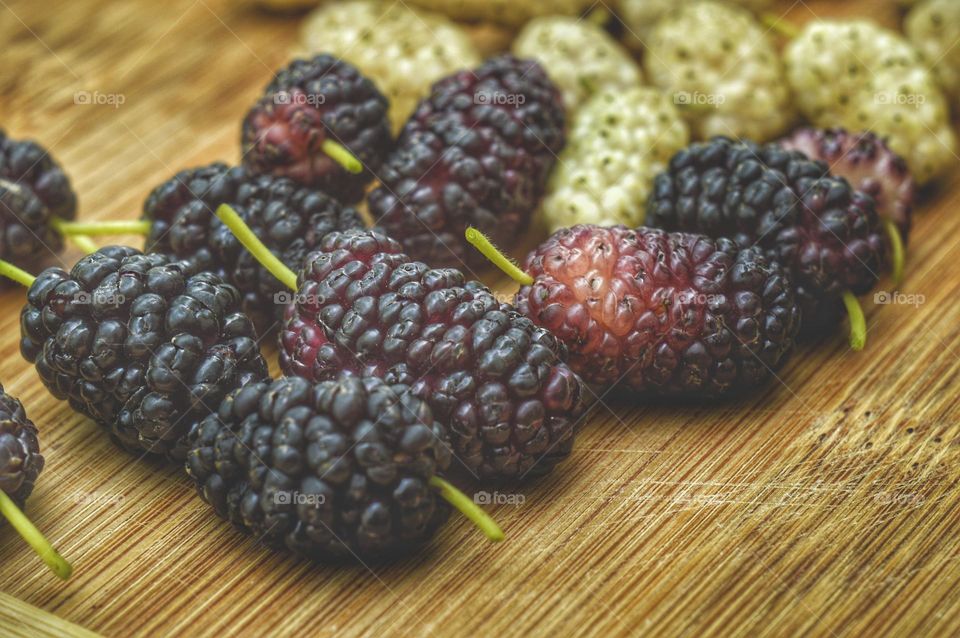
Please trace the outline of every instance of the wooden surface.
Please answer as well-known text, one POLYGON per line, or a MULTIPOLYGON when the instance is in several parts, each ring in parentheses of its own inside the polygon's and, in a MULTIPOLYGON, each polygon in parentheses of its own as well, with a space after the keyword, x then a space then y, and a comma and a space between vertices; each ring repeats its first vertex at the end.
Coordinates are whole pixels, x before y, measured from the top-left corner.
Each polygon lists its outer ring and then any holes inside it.
MULTIPOLYGON (((328 567, 305 564, 255 546, 220 520, 195 496, 181 470, 146 463, 115 449, 97 427, 50 397, 17 351, 20 290, 0 293, 0 379, 40 427, 47 464, 28 509, 77 569, 72 582, 60 584, 6 528, 0 534, 1 591, 50 614, 107 635, 455 635, 766 634, 945 634, 960 631, 960 408, 957 403, 960 371, 960 176, 956 173, 922 200, 911 239, 905 292, 925 296, 918 306, 865 304, 869 325, 868 350, 852 354, 841 334, 802 347, 775 381, 744 402, 710 407, 634 406, 605 399, 593 409, 570 460, 550 477, 523 490, 524 504, 491 507, 508 534, 507 543, 489 546, 461 519, 453 518, 427 553, 387 567, 328 567)), ((237 161, 238 121, 294 41, 296 20, 261 16, 215 0, 33 2, 0 0, 0 124, 16 137, 35 137, 48 145, 74 178, 83 218, 135 218, 147 191, 179 169, 215 160, 237 161), (123 96, 123 105, 75 105, 76 91, 123 96)), ((866 13, 892 24, 895 13, 885 3, 851 2, 797 4, 788 16, 796 23, 833 12, 866 13)), ((20 610, 0 596, 0 635, 41 634, 44 615, 20 610)))

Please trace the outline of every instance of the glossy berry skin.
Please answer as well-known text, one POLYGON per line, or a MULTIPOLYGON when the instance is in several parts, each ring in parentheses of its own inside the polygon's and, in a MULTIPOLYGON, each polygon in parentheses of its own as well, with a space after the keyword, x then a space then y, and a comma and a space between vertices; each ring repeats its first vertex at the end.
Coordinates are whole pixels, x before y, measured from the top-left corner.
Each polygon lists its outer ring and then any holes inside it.
POLYGON ((301 273, 296 305, 290 306, 281 339, 281 366, 285 373, 315 379, 328 378, 343 369, 409 385, 414 393, 428 402, 439 422, 446 428, 456 457, 471 474, 482 479, 519 479, 545 473, 571 452, 575 425, 584 412, 582 381, 564 364, 565 350, 561 343, 476 282, 468 282, 458 269, 433 269, 404 255, 398 243, 374 231, 329 234, 323 241, 322 251, 309 256, 301 273))
POLYGON ((905 239, 909 230, 915 190, 915 184, 904 159, 893 152, 881 138, 871 132, 852 133, 840 128, 821 129, 811 128, 801 128, 778 142, 784 149, 800 151, 810 159, 825 162, 831 174, 846 179, 853 187, 874 199, 879 216, 894 222, 905 239))
POLYGON ((40 453, 37 427, 27 417, 20 401, 6 393, 0 385, 0 487, 21 509, 30 494, 38 477, 44 466, 44 458, 40 453))
POLYGON ((429 97, 422 101, 401 133, 396 149, 390 154, 378 176, 383 185, 370 193, 369 210, 376 224, 402 244, 407 255, 434 266, 477 267, 485 264, 483 257, 465 242, 464 233, 469 225, 481 230, 497 244, 510 245, 526 227, 545 189, 547 177, 564 142, 564 112, 561 94, 536 62, 504 55, 491 59, 473 71, 461 71, 436 83, 429 97))
POLYGON ((309 59, 296 59, 277 73, 260 98, 245 117, 242 128, 242 143, 245 165, 253 171, 291 178, 299 183, 319 189, 346 203, 354 203, 362 199, 365 185, 379 172, 381 162, 393 144, 388 116, 388 101, 373 83, 348 62, 327 54, 322 54, 309 59), (327 138, 346 147, 365 167, 360 174, 351 174, 322 151, 320 146, 327 138))
POLYGON ((520 288, 515 301, 518 309, 570 348, 570 365, 588 383, 654 396, 710 399, 753 390, 769 378, 791 351, 801 318, 787 273, 777 264, 766 259, 758 249, 740 249, 730 240, 652 229, 579 225, 557 232, 526 257, 525 269, 535 282, 520 288))
POLYGON ((190 263, 194 270, 211 272, 238 288, 242 295, 241 309, 253 320, 259 335, 266 334, 278 326, 288 297, 285 287, 249 253, 214 214, 221 204, 230 204, 271 252, 292 269, 299 268, 306 254, 316 248, 323 236, 332 231, 364 227, 362 219, 355 209, 345 206, 319 190, 304 187, 289 179, 251 173, 247 168, 215 164, 182 171, 153 190, 144 204, 144 217, 153 223, 144 247, 147 252, 159 252, 190 263))
POLYGON ((203 498, 224 518, 263 543, 316 560, 383 559, 407 553, 426 543, 449 516, 449 506, 429 484, 431 478, 447 469, 450 463, 449 441, 425 402, 413 396, 404 385, 391 385, 379 379, 342 376, 316 384, 300 378, 287 378, 250 384, 227 395, 216 414, 204 419, 191 435, 186 467, 203 498))
POLYGON ((842 294, 847 290, 858 296, 874 287, 886 265, 886 242, 873 200, 841 178, 831 176, 825 163, 811 160, 798 151, 788 151, 773 143, 760 146, 719 137, 706 142, 693 144, 673 157, 668 168, 654 179, 654 191, 647 204, 647 225, 667 230, 703 233, 712 237, 729 237, 742 247, 755 246, 763 250, 768 260, 779 262, 788 270, 802 311, 804 332, 826 330, 843 318, 842 294))
POLYGON ((167 455, 181 461, 185 450, 184 435, 201 419, 213 412, 230 389, 267 377, 267 366, 259 351, 251 321, 241 312, 239 291, 210 273, 193 273, 188 266, 159 254, 145 255, 133 248, 110 246, 82 258, 69 273, 54 267, 42 272, 27 292, 27 302, 21 313, 21 354, 36 366, 37 373, 50 392, 102 426, 125 448, 167 455))
POLYGON ((57 252, 64 245, 61 236, 51 226, 52 217, 72 220, 76 216, 77 201, 67 176, 61 167, 42 146, 33 141, 22 141, 11 139, 0 128, 0 258, 23 267, 28 267, 57 252))

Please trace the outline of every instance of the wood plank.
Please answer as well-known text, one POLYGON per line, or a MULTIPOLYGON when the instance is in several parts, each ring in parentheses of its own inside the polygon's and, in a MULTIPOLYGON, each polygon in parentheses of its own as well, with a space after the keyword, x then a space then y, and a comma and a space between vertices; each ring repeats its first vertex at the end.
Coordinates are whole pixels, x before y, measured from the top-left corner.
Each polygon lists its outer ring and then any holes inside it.
MULTIPOLYGON (((388 566, 314 566, 255 546, 209 512, 179 470, 120 453, 94 425, 50 397, 17 352, 21 290, 0 291, 0 379, 40 427, 47 467, 28 506, 31 516, 75 565, 76 577, 65 585, 56 581, 15 537, 1 532, 0 633, 43 631, 52 615, 108 635, 445 635, 847 634, 951 635, 960 632, 960 408, 957 400, 960 371, 960 173, 923 195, 912 234, 904 292, 925 296, 918 306, 866 304, 870 342, 862 354, 849 351, 841 334, 804 344, 775 382, 743 401, 712 406, 638 405, 607 395, 595 406, 571 459, 550 476, 523 489, 524 504, 491 508, 508 533, 507 543, 489 546, 462 520, 452 519, 427 553, 388 566)), ((226 0, 169 0, 163 3, 80 0, 60 5, 7 0, 0 5, 0 123, 15 137, 35 136, 49 147, 71 172, 85 219, 135 218, 149 189, 179 169, 216 160, 237 161, 239 123, 248 105, 295 45, 296 19, 260 15, 226 0), (120 107, 74 105, 77 90, 124 96, 120 107)), ((892 1, 796 4, 787 16, 798 24, 816 14, 864 14, 894 24, 892 1)), ((491 272, 484 274, 503 291, 511 289, 491 272)))
POLYGON ((0 592, 0 626, 4 635, 10 638, 41 638, 47 636, 61 638, 98 638, 99 634, 94 633, 79 626, 68 622, 59 617, 36 608, 12 596, 0 592))

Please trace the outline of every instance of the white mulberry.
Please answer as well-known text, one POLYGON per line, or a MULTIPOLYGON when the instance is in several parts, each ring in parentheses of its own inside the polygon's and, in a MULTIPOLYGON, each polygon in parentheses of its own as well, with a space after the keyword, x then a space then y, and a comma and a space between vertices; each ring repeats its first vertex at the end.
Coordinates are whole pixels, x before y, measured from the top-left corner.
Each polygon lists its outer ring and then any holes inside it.
POLYGON ((566 146, 548 185, 548 194, 543 203, 542 214, 551 231, 578 224, 614 225, 619 223, 633 228, 643 223, 646 203, 655 175, 665 168, 671 156, 688 144, 689 136, 686 124, 672 102, 658 90, 646 87, 602 92, 587 101, 574 117, 566 146))
POLYGON ((407 0, 409 4, 440 12, 458 20, 475 20, 492 22, 512 26, 518 26, 535 17, 550 15, 559 15, 576 16, 595 4, 594 0, 432 0, 407 0))
POLYGON ((664 90, 681 109, 690 124, 695 137, 708 138, 718 135, 747 138, 760 142, 782 133, 792 119, 789 90, 785 80, 781 61, 767 32, 747 10, 710 1, 687 5, 660 21, 651 33, 645 58, 645 71, 650 82, 664 90))
MULTIPOLYGON (((615 7, 619 16, 626 27, 627 33, 624 41, 632 48, 639 49, 643 48, 657 22, 671 11, 689 3, 692 0, 619 0, 615 7)), ((759 12, 768 8, 773 0, 730 0, 731 3, 739 5, 753 12, 759 12)))
POLYGON ((926 0, 910 11, 904 25, 906 35, 931 67, 941 86, 955 100, 960 100, 960 46, 956 46, 960 38, 960 3, 955 0, 926 0))
POLYGON ((625 89, 639 85, 642 76, 639 67, 624 48, 603 29, 590 22, 571 17, 550 16, 533 19, 524 28, 514 42, 513 51, 518 57, 535 59, 542 65, 551 79, 562 92, 566 109, 571 113, 593 94, 606 89, 625 89))
POLYGON ((371 79, 390 101, 390 121, 395 133, 399 130, 414 110, 419 100, 428 95, 433 82, 458 70, 477 67, 481 61, 481 56, 464 30, 444 16, 427 11, 414 10, 401 3, 382 3, 371 0, 350 0, 321 7, 307 17, 302 25, 301 42, 309 53, 331 53, 350 62, 371 79))
POLYGON ((786 73, 800 111, 816 126, 867 130, 885 138, 891 149, 906 160, 916 181, 922 184, 943 173, 955 160, 955 137, 950 125, 946 101, 932 74, 923 62, 919 52, 898 34, 865 20, 821 21, 808 24, 785 50, 786 73))

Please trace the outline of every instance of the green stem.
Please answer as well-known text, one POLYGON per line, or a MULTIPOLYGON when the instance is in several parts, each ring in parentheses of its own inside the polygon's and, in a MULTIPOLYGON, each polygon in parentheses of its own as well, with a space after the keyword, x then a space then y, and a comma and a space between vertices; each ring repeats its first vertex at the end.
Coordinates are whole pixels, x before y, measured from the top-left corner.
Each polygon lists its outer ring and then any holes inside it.
POLYGON ((496 522, 481 508, 476 505, 468 496, 446 481, 438 476, 434 476, 429 480, 430 485, 438 489, 442 497, 478 527, 487 537, 491 542, 501 542, 504 538, 504 533, 496 522))
POLYGON ((80 249, 88 255, 97 251, 99 247, 93 241, 88 235, 70 235, 69 240, 80 249))
POLYGON ((783 20, 781 16, 777 16, 771 13, 763 13, 760 17, 762 23, 771 30, 784 37, 791 40, 797 37, 800 31, 797 27, 789 22, 783 20))
POLYGON ((150 233, 151 224, 150 220, 133 220, 127 221, 123 220, 107 221, 75 222, 54 218, 52 222, 53 228, 64 236, 83 235, 110 235, 131 234, 146 235, 150 233))
POLYGON ((524 272, 511 260, 495 247, 485 235, 478 230, 472 227, 468 227, 465 234, 467 241, 489 260, 515 281, 523 285, 532 285, 534 281, 530 275, 524 272))
POLYGON ((29 273, 6 261, 0 260, 0 275, 20 284, 26 288, 30 288, 35 280, 35 277, 29 273))
POLYGON ((892 257, 892 275, 895 286, 899 286, 903 278, 905 267, 905 249, 902 236, 898 228, 892 220, 884 219, 883 224, 891 246, 892 257))
POLYGON ((848 315, 850 327, 849 339, 851 348, 855 351, 859 351, 864 348, 866 341, 866 324, 864 314, 861 306, 855 295, 848 290, 843 293, 843 299, 848 315))
POLYGON ((11 525, 58 577, 64 580, 68 580, 72 573, 72 567, 56 550, 13 501, 4 491, 0 489, 0 513, 8 520, 11 525))
POLYGON ((282 283, 293 291, 298 290, 296 274, 271 252, 260 240, 233 208, 226 204, 221 204, 216 211, 217 216, 237 238, 241 243, 255 258, 262 265, 282 283))
POLYGON ((344 146, 330 139, 325 139, 321 145, 321 150, 328 156, 349 172, 353 174, 360 174, 363 170, 363 166, 359 159, 354 155, 344 146))

